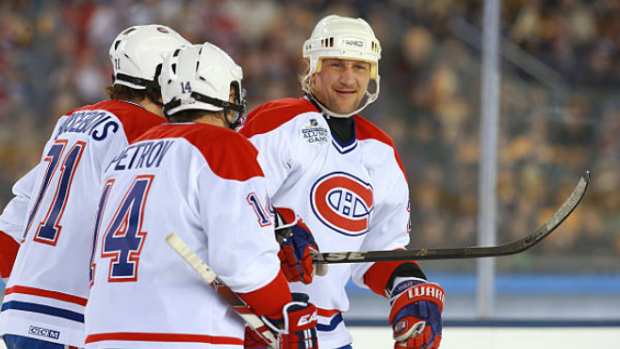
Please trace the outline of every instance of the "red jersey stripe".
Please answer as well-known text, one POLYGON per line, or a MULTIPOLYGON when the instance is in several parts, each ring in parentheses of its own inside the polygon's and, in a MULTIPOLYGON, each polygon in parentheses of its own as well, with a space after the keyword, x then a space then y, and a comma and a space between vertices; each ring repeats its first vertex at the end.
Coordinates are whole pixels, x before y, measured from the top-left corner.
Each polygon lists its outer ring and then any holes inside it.
POLYGON ((317 308, 317 312, 318 316, 325 317, 330 317, 334 316, 334 315, 342 312, 342 311, 335 309, 327 309, 317 308))
POLYGON ((243 345, 243 339, 233 337, 213 336, 208 335, 188 334, 150 333, 121 332, 117 333, 104 333, 88 335, 85 341, 86 344, 104 341, 137 341, 160 342, 173 342, 196 343, 204 343, 226 345, 243 345))
POLYGON ((6 289, 5 295, 16 293, 32 295, 42 297, 64 301, 65 302, 77 304, 82 306, 86 306, 87 302, 86 298, 79 297, 59 292, 29 287, 23 286, 14 286, 6 289))

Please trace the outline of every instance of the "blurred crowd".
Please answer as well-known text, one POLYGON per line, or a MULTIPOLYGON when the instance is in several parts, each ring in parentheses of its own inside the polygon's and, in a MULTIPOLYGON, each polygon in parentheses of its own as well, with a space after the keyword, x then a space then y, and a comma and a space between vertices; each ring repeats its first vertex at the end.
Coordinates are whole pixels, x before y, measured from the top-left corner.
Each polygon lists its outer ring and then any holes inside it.
MULTIPOLYGON (((380 100, 361 113, 383 128, 396 142, 411 185, 412 247, 453 247, 476 244, 480 151, 480 94, 482 53, 456 30, 463 23, 476 30, 469 32, 469 40, 481 42, 483 1, 436 0, 432 1, 390 0, 265 0, 139 1, 117 0, 3 0, 0 4, 0 210, 11 199, 11 185, 40 159, 42 148, 59 116, 76 107, 106 98, 102 88, 110 83, 111 69, 107 54, 112 39, 129 25, 158 23, 173 27, 193 43, 209 41, 225 49, 243 68, 250 109, 271 99, 302 96, 297 78, 302 68, 301 46, 319 19, 330 13, 365 18, 372 26, 384 49, 380 63, 381 91, 380 100)), ((505 270, 613 271, 620 257, 620 58, 620 2, 613 0, 576 1, 506 0, 502 2, 501 43, 515 43, 520 57, 528 57, 521 65, 505 55, 502 60, 498 180, 498 242, 519 238, 547 219, 569 194, 587 168, 593 172, 593 183, 584 203, 558 231, 530 253, 499 263, 505 270), (525 63, 535 61, 560 77, 554 86, 544 83, 525 63), (546 264, 537 263, 539 256, 546 264)))

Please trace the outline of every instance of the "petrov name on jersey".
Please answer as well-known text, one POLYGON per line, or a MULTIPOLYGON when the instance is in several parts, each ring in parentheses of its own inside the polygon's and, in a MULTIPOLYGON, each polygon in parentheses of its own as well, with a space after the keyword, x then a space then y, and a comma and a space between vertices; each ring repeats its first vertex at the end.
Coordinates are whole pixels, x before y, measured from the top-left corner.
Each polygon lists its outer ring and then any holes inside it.
POLYGON ((107 167, 106 171, 111 169, 118 171, 145 168, 159 167, 164 157, 167 153, 174 140, 168 140, 159 140, 145 141, 134 144, 122 151, 119 155, 115 157, 107 167))

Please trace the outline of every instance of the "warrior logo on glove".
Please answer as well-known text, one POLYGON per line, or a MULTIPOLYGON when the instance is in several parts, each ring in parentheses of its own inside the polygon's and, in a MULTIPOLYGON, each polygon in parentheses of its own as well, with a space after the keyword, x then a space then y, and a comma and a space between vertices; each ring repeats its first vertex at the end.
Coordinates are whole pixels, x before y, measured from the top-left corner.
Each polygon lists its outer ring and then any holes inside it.
POLYGON ((410 277, 400 279, 389 295, 391 307, 389 321, 393 329, 393 337, 396 342, 394 346, 395 349, 438 349, 441 341, 442 326, 441 315, 445 298, 444 290, 437 284, 429 283, 422 279, 410 277))

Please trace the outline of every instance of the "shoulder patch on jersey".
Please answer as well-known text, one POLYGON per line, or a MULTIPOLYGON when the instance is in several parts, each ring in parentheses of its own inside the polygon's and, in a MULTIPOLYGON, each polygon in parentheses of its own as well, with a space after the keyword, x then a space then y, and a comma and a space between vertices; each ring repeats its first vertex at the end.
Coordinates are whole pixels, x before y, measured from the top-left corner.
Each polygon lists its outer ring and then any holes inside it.
POLYGON ((373 124, 368 120, 359 115, 355 115, 355 127, 356 135, 358 140, 373 139, 389 146, 394 149, 395 158, 402 172, 406 179, 407 178, 405 170, 399 155, 392 138, 383 131, 373 124))
POLYGON ((316 118, 310 118, 307 125, 304 126, 301 130, 301 134, 302 138, 306 143, 311 144, 315 144, 320 145, 329 142, 330 138, 329 130, 326 128, 320 125, 316 118))
POLYGON ((148 131, 135 141, 166 138, 183 138, 196 147, 202 154, 212 171, 221 178, 244 181, 257 176, 265 176, 257 160, 258 152, 254 146, 245 138, 237 132, 221 127, 198 123, 189 123, 187 124, 167 124, 155 127, 148 131))
POLYGON ((247 119, 246 123, 238 132, 249 138, 258 134, 263 134, 271 131, 275 129, 299 115, 310 112, 315 112, 319 113, 311 102, 304 98, 287 98, 266 103, 249 113, 247 119))

